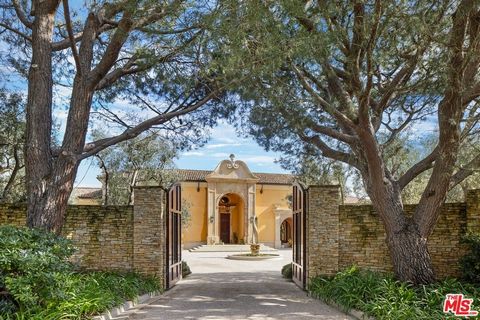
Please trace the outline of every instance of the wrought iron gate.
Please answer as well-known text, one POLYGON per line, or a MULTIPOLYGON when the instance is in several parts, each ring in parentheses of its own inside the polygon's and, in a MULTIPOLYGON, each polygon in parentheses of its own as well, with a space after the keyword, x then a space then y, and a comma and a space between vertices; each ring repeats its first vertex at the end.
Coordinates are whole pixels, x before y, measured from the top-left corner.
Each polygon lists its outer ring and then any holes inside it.
POLYGON ((166 288, 169 289, 175 285, 177 281, 182 278, 182 268, 181 245, 181 232, 182 228, 181 223, 181 188, 180 184, 176 184, 169 190, 167 202, 166 227, 166 288))
POLYGON ((293 222, 293 258, 292 265, 293 281, 300 287, 304 289, 306 285, 306 236, 305 238, 306 230, 305 196, 305 193, 301 185, 296 182, 293 186, 292 202, 293 222))

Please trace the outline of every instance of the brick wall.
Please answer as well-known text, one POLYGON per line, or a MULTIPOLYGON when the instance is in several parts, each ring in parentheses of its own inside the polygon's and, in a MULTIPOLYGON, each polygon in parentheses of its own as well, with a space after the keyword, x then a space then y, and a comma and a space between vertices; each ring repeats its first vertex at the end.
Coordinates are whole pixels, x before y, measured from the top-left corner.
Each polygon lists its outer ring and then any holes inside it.
MULTIPOLYGON (((309 278, 318 274, 332 275, 337 271, 353 264, 373 270, 392 271, 391 263, 386 244, 384 228, 371 205, 340 205, 336 211, 335 202, 340 189, 313 186, 308 189, 308 201, 310 209, 308 215, 309 224, 313 227, 309 234, 320 231, 325 235, 310 235, 311 242, 316 242, 316 244, 310 244, 309 263, 309 278)), ((428 241, 429 250, 437 277, 459 276, 459 266, 458 261, 466 252, 466 247, 460 243, 460 237, 468 230, 480 232, 480 190, 470 190, 467 195, 467 203, 448 203, 444 205, 436 226, 428 241)), ((406 205, 405 209, 408 214, 412 214, 415 209, 415 205, 406 205)))
MULTIPOLYGON (((135 207, 129 206, 105 206, 79 205, 69 206, 67 210, 66 219, 62 234, 66 237, 73 240, 78 250, 72 258, 72 261, 87 269, 96 270, 105 270, 136 271, 144 274, 155 275, 163 283, 165 268, 165 250, 164 241, 165 237, 164 208, 164 193, 162 189, 153 187, 140 187, 135 189, 135 207)), ((0 224, 8 224, 20 226, 24 226, 26 219, 26 206, 21 204, 0 204, 0 224)))

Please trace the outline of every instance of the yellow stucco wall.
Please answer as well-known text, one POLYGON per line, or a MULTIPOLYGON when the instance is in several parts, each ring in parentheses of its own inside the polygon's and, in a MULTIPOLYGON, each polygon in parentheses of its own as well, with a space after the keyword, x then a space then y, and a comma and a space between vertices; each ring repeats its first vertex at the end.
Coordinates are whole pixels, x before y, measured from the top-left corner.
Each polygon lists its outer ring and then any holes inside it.
POLYGON ((189 225, 185 228, 183 230, 182 234, 184 243, 195 242, 206 242, 208 229, 207 220, 207 207, 206 198, 207 188, 201 185, 198 192, 197 189, 197 185, 189 183, 182 183, 182 198, 190 204, 190 210, 191 217, 189 225))
MULTIPOLYGON (((261 185, 257 185, 255 211, 258 218, 257 223, 259 234, 259 242, 273 244, 275 240, 275 217, 274 210, 275 206, 282 208, 288 208, 287 196, 291 193, 291 186, 267 185, 263 185, 263 191, 261 185)), ((182 195, 183 199, 191 204, 190 211, 191 217, 189 226, 184 229, 183 234, 183 240, 184 244, 189 244, 206 243, 208 230, 207 211, 207 190, 205 182, 200 184, 200 191, 197 191, 198 184, 194 183, 182 183, 182 195)), ((239 241, 244 240, 244 215, 245 205, 240 196, 233 194, 228 194, 231 202, 237 204, 231 211, 231 236, 235 231, 239 241)))
POLYGON ((292 190, 291 186, 281 186, 273 185, 275 186, 264 185, 262 190, 262 185, 257 185, 256 192, 256 215, 258 218, 257 224, 259 232, 259 242, 273 243, 275 240, 275 217, 274 210, 275 206, 283 208, 288 208, 288 203, 286 199, 289 194, 291 194, 292 190))

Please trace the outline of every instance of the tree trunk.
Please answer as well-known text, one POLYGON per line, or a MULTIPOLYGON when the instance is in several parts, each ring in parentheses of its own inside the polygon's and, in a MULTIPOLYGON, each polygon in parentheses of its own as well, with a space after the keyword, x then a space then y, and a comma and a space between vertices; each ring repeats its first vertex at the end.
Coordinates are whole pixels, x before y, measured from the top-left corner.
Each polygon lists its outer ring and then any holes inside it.
POLYGON ((23 167, 20 162, 20 158, 18 152, 18 146, 14 144, 13 150, 14 154, 14 158, 15 164, 13 168, 10 176, 6 185, 3 190, 0 202, 6 202, 9 195, 14 185, 17 175, 21 168, 23 168, 23 167))
POLYGON ((387 237, 386 241, 389 249, 395 275, 398 280, 415 284, 415 285, 432 283, 435 279, 433 268, 427 246, 427 239, 421 237, 418 227, 412 221, 408 221, 401 230, 394 232, 387 232, 387 237))
POLYGON ((128 205, 133 205, 134 201, 134 194, 133 192, 136 185, 138 174, 138 169, 135 169, 132 176, 129 186, 128 199, 128 205))
MULTIPOLYGON (((398 280, 411 283, 415 285, 431 283, 435 281, 435 277, 430 255, 429 256, 427 245, 427 237, 422 237, 418 226, 411 217, 408 217, 405 213, 401 196, 401 191, 398 184, 391 176, 388 171, 384 170, 383 174, 376 173, 381 176, 381 181, 373 181, 371 173, 367 170, 362 173, 367 192, 372 200, 372 203, 384 226, 386 234, 386 243, 389 250, 391 260, 395 276, 398 280)), ((383 163, 380 158, 380 163, 383 163)))
POLYGON ((109 184, 109 173, 103 159, 99 154, 95 155, 99 161, 100 167, 103 173, 102 190, 102 205, 108 205, 109 199, 108 200, 109 184))
POLYGON ((54 231, 56 223, 53 213, 48 211, 47 207, 52 207, 51 198, 51 189, 50 185, 53 164, 51 150, 52 106, 52 40, 55 14, 59 1, 51 1, 35 2, 35 16, 32 28, 32 58, 28 78, 28 95, 26 111, 26 125, 25 166, 28 205, 27 212, 27 226, 32 227, 38 227, 54 231))
POLYGON ((65 216, 69 198, 72 190, 78 167, 78 163, 65 163, 65 159, 58 159, 56 163, 60 162, 60 165, 56 166, 51 179, 45 181, 44 192, 42 197, 34 198, 32 203, 32 197, 28 205, 28 217, 27 226, 32 227, 40 228, 60 234, 65 221, 65 216))

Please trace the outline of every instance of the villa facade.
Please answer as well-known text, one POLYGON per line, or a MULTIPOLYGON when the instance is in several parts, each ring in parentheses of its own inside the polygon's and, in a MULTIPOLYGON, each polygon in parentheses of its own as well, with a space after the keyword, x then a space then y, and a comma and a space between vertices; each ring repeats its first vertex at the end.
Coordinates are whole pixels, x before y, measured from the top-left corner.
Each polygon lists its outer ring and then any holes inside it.
POLYGON ((213 171, 201 170, 178 170, 182 191, 182 199, 189 205, 190 220, 183 230, 183 242, 184 248, 189 248, 203 244, 235 244, 258 242, 277 248, 288 246, 291 239, 292 223, 292 212, 289 205, 292 189, 293 176, 288 174, 252 173, 245 162, 233 158, 221 161, 213 171))
MULTIPOLYGON (((294 176, 289 174, 252 173, 245 162, 234 159, 233 154, 231 159, 221 161, 213 171, 203 170, 176 169, 176 174, 181 185, 182 202, 189 213, 189 217, 184 224, 182 232, 183 247, 187 249, 204 244, 239 244, 257 242, 276 248, 290 246, 292 231, 292 212, 290 208, 290 201, 294 176)), ((69 203, 76 205, 102 205, 102 188, 75 188, 69 203)), ((103 182, 100 176, 99 180, 103 182)))

